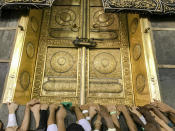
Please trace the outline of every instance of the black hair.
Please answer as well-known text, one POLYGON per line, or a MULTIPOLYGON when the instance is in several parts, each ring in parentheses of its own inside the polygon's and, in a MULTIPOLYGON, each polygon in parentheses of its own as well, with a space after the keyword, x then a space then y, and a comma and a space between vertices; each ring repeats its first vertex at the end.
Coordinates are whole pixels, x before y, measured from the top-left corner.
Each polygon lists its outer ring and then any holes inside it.
POLYGON ((81 125, 74 123, 73 123, 67 127, 66 131, 84 131, 83 127, 81 125))

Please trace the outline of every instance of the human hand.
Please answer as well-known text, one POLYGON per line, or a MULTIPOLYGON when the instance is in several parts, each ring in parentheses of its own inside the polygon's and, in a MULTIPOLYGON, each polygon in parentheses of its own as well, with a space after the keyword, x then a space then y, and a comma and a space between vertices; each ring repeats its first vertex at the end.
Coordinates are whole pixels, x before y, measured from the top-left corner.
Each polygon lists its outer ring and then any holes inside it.
POLYGON ((55 104, 51 104, 50 106, 49 104, 49 110, 51 111, 55 111, 58 107, 59 106, 55 104))
POLYGON ((101 117, 105 118, 109 118, 110 116, 110 115, 106 107, 101 105, 99 105, 99 107, 100 111, 98 112, 101 116, 101 117))
POLYGON ((64 120, 67 114, 67 113, 64 107, 62 106, 64 105, 61 105, 59 110, 58 110, 56 114, 56 118, 59 120, 64 120))
POLYGON ((137 109, 139 108, 135 106, 130 108, 129 108, 131 112, 135 114, 139 117, 143 116, 142 115, 137 109))
POLYGON ((114 128, 114 124, 110 115, 106 107, 105 106, 99 105, 100 111, 97 112, 101 115, 100 116, 104 118, 108 128, 114 128))
POLYGON ((102 124, 101 120, 101 116, 98 114, 96 119, 94 123, 94 126, 96 130, 100 130, 102 124))
POLYGON ((110 112, 116 111, 116 106, 114 105, 107 105, 106 107, 109 113, 110 112))
POLYGON ((86 105, 81 105, 80 108, 83 112, 83 110, 88 110, 89 108, 89 104, 84 104, 86 105))
POLYGON ((47 110, 49 106, 48 104, 41 104, 41 110, 47 110))
POLYGON ((14 103, 7 103, 7 107, 8 107, 9 114, 15 114, 15 113, 18 108, 18 104, 17 104, 13 102, 14 103))
POLYGON ((119 105, 118 104, 117 109, 119 112, 123 112, 127 111, 127 109, 125 105, 119 105))
POLYGON ((32 106, 31 105, 30 109, 33 113, 37 113, 35 112, 39 113, 40 111, 41 104, 40 106, 40 104, 36 104, 32 106))
POLYGON ((26 107, 30 107, 29 108, 34 105, 36 104, 40 104, 40 101, 36 99, 33 99, 27 103, 26 106, 26 107))
POLYGON ((90 105, 89 110, 89 115, 92 119, 97 112, 98 110, 99 112, 99 106, 97 105, 90 105))
POLYGON ((150 104, 158 108, 160 111, 165 112, 175 112, 173 108, 168 105, 157 100, 154 100, 154 102, 150 104))

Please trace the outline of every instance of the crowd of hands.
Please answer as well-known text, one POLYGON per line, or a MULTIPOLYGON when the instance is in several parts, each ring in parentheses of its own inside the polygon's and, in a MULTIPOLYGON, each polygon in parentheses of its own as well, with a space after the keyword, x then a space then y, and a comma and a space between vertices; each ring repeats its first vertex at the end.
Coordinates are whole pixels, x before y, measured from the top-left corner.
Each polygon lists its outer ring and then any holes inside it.
MULTIPOLYGON (((102 124, 106 125, 107 129, 114 129, 117 131, 123 131, 122 126, 119 120, 121 114, 123 115, 127 124, 129 130, 132 131, 137 131, 141 130, 148 131, 172 131, 174 130, 175 120, 175 110, 171 107, 166 104, 163 103, 155 100, 155 101, 147 105, 139 107, 134 106, 132 107, 127 106, 123 105, 105 105, 107 106, 96 104, 88 104, 79 106, 77 105, 73 105, 70 110, 76 113, 77 120, 86 119, 91 125, 91 130, 102 130, 102 124), (95 116, 96 118, 92 124, 92 120, 95 116), (102 121, 103 118, 104 122, 104 123, 102 121)), ((64 120, 67 116, 67 112, 63 105, 59 104, 41 104, 39 100, 34 99, 32 100, 26 104, 25 113, 21 126, 17 127, 16 126, 16 130, 26 131, 29 130, 30 118, 30 112, 34 112, 33 113, 35 119, 36 131, 38 128, 41 120, 40 111, 42 110, 46 110, 50 113, 46 121, 46 127, 52 124, 56 124, 58 128, 58 131, 65 131, 67 130, 65 126, 64 120)), ((16 110, 18 109, 18 105, 15 103, 8 103, 7 106, 8 106, 9 114, 15 114, 16 110)), ((0 127, 2 130, 2 124, 1 122, 0 127)))

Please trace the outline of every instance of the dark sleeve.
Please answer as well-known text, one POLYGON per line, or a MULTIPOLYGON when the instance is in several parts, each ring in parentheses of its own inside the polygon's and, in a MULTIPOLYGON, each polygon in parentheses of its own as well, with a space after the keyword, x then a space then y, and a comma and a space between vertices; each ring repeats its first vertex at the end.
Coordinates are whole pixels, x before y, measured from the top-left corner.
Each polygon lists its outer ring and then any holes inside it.
POLYGON ((39 128, 38 126, 37 130, 42 129, 47 129, 47 125, 48 115, 48 111, 46 110, 40 110, 40 117, 39 128))
POLYGON ((119 122, 121 131, 129 131, 129 129, 123 114, 121 113, 120 112, 119 118, 119 122))

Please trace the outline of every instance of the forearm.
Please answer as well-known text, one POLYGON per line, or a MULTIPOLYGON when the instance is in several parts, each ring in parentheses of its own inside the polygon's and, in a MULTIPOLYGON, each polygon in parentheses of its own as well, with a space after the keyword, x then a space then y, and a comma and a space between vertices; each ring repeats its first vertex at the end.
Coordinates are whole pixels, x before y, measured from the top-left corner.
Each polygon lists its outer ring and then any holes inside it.
POLYGON ((125 111, 126 110, 122 111, 123 114, 125 118, 127 123, 130 130, 131 131, 137 131, 137 128, 129 114, 129 112, 127 110, 125 111))
POLYGON ((168 124, 170 122, 167 117, 162 114, 158 109, 153 109, 154 113, 161 119, 166 123, 168 124))
POLYGON ((170 112, 175 114, 175 109, 174 109, 170 107, 169 113, 170 112))
POLYGON ((84 119, 84 117, 80 109, 78 108, 80 107, 75 107, 75 113, 78 120, 84 119))
POLYGON ((66 131, 65 124, 64 123, 64 119, 61 119, 57 120, 57 126, 59 131, 66 131))
POLYGON ((116 127, 120 128, 120 125, 118 120, 116 116, 116 114, 112 114, 114 115, 111 115, 112 119, 113 122, 116 127))
POLYGON ((55 109, 54 111, 50 111, 49 117, 48 120, 48 124, 47 122, 48 125, 55 124, 55 109))
POLYGON ((111 117, 104 117, 106 124, 108 128, 115 128, 111 117))
POLYGON ((22 130, 28 130, 30 119, 30 109, 27 105, 26 107, 24 116, 21 127, 19 128, 22 130))
POLYGON ((171 128, 162 120, 156 115, 151 111, 150 111, 153 116, 155 117, 155 120, 158 124, 159 122, 159 126, 160 125, 165 129, 169 131, 173 131, 173 129, 171 128))

